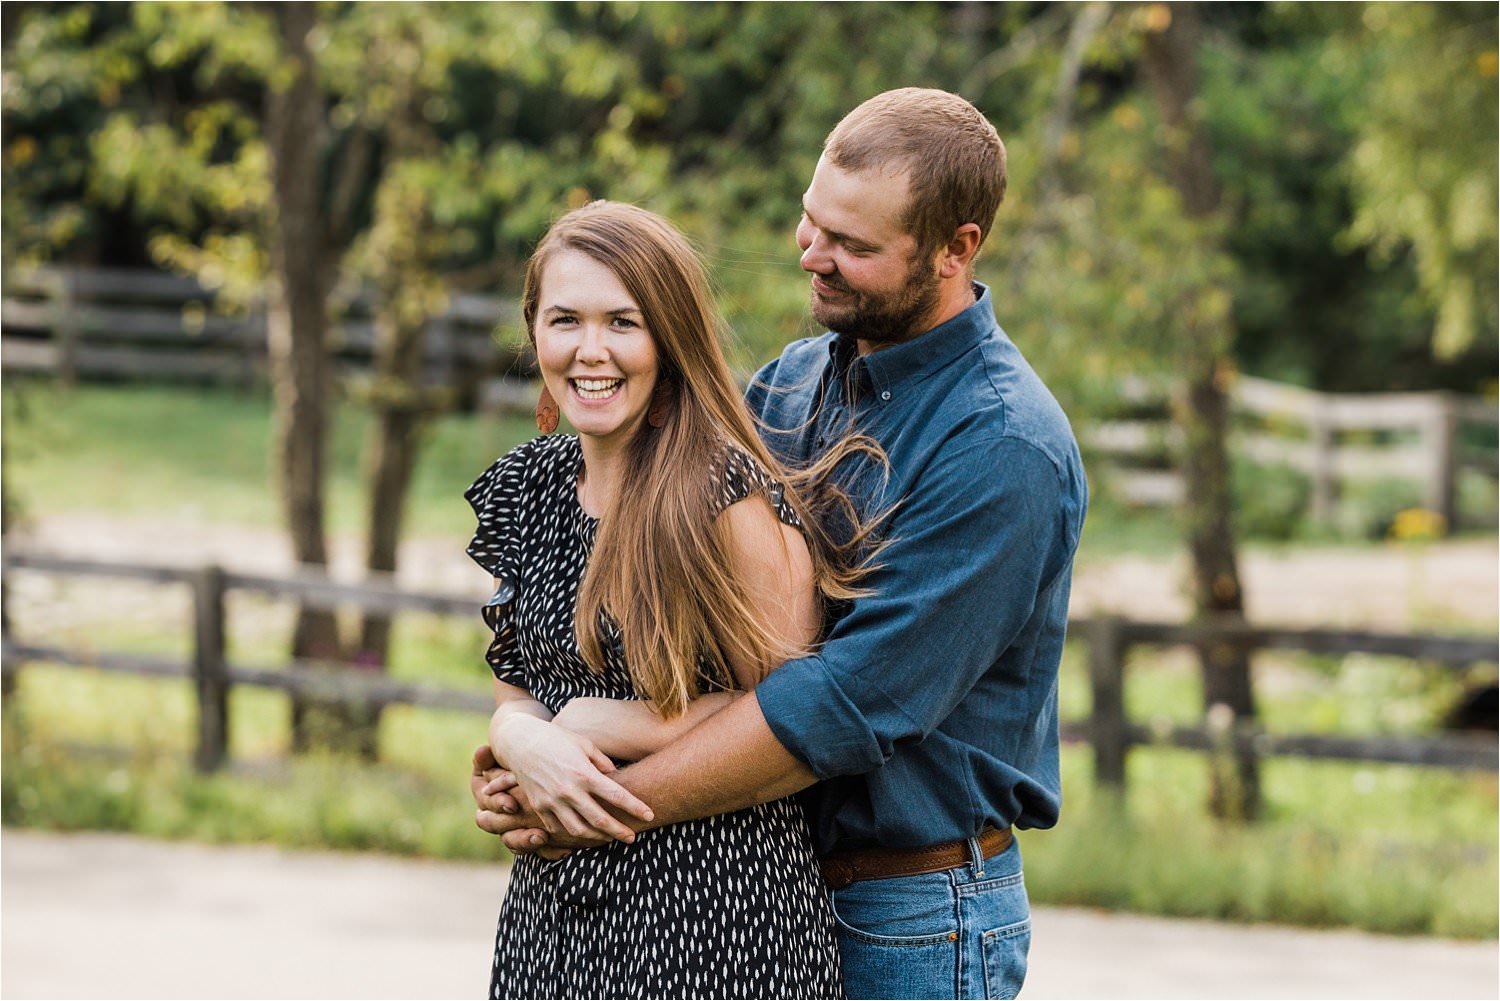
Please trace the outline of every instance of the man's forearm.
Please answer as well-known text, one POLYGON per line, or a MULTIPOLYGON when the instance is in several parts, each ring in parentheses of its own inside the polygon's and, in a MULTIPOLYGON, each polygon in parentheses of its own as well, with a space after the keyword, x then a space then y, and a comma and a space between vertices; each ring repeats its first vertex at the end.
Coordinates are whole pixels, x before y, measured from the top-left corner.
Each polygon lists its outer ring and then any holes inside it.
MULTIPOLYGON (((647 823, 611 808, 616 818, 638 831, 732 811, 787 796, 815 783, 816 775, 779 743, 767 724, 753 692, 715 715, 660 751, 610 776, 653 809, 653 820, 647 823)), ((501 812, 484 804, 484 797, 476 793, 480 808, 475 820, 482 829, 502 837, 514 852, 534 851, 546 844, 558 848, 581 848, 601 844, 600 840, 544 833, 541 821, 522 800, 519 812, 501 812)))
POLYGON ((632 823, 640 829, 725 813, 787 796, 813 784, 817 777, 776 739, 765 719, 753 691, 659 751, 611 776, 651 807, 656 817, 650 825, 632 823))

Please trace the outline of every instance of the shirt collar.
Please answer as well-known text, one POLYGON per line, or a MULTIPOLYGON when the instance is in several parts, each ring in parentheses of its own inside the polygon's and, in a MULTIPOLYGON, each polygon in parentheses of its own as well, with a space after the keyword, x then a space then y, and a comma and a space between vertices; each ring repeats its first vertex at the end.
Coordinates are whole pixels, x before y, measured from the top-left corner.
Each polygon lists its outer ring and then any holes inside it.
POLYGON ((997 329, 990 289, 981 283, 973 282, 977 301, 951 319, 912 339, 858 358, 854 336, 836 334, 829 347, 836 370, 842 371, 846 365, 857 364, 868 377, 870 387, 883 392, 908 379, 918 382, 935 373, 979 343, 997 329))

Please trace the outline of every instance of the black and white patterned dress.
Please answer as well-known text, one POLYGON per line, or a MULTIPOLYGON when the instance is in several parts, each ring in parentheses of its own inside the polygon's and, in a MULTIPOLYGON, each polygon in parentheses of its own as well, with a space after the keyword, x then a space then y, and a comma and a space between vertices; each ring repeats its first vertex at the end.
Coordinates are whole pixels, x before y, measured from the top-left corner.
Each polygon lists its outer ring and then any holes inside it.
MULTIPOLYGON (((500 913, 490 992, 492 998, 842 998, 833 920, 801 807, 789 799, 642 833, 635 842, 577 851, 556 862, 519 856, 500 913)), ((573 625, 577 596, 598 526, 576 500, 582 453, 577 437, 560 435, 534 439, 514 449, 487 469, 465 493, 480 522, 467 553, 497 580, 496 593, 483 611, 495 635, 486 658, 498 679, 524 688, 555 713, 577 697, 637 698, 618 646, 607 643, 607 668, 597 675, 585 665, 577 646, 573 625)), ((798 524, 775 484, 748 457, 735 451, 718 475, 723 507, 763 490, 784 523, 798 524)))

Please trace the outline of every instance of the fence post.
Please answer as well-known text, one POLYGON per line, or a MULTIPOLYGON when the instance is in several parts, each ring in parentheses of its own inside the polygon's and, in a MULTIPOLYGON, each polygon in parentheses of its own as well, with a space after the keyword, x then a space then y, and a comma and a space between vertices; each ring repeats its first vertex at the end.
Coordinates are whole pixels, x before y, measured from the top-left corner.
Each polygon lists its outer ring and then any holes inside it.
POLYGON ((1310 471, 1312 516, 1315 524, 1327 526, 1333 522, 1338 492, 1338 483, 1336 445, 1336 429, 1328 404, 1320 398, 1309 419, 1309 427, 1312 449, 1312 467, 1310 471))
POLYGON ((1126 780, 1126 757, 1128 742, 1123 693, 1124 664, 1128 646, 1122 621, 1113 616, 1101 616, 1091 620, 1088 627, 1092 694, 1091 732, 1095 755, 1096 782, 1119 792, 1124 792, 1126 780))
POLYGON ((1445 535, 1456 530, 1456 475, 1457 471, 1456 452, 1457 408, 1454 400, 1447 392, 1433 393, 1430 412, 1424 423, 1422 434, 1424 450, 1427 454, 1431 465, 1425 491, 1425 506, 1445 518, 1445 535))
POLYGON ((262 380, 258 365, 260 353, 265 347, 266 330, 264 308, 263 304, 257 300, 248 308, 243 325, 240 345, 242 370, 235 387, 242 393, 248 393, 262 380))
POLYGON ((428 387, 453 388, 456 366, 453 323, 448 312, 430 318, 426 330, 423 373, 417 378, 428 387))
POLYGON ((78 313, 79 306, 77 293, 78 275, 74 269, 68 268, 58 272, 53 302, 54 318, 53 332, 57 348, 57 373, 60 384, 70 389, 77 383, 77 360, 81 330, 81 325, 78 313))
POLYGON ((218 770, 226 759, 229 739, 228 704, 229 681, 225 653, 224 573, 218 566, 210 565, 198 570, 192 577, 194 628, 193 666, 198 710, 198 729, 194 763, 199 772, 208 773, 218 770))
MULTIPOLYGON (((14 694, 21 664, 12 656, 5 656, 0 662, 0 697, 7 700, 14 694)), ((9 593, 4 577, 0 575, 0 644, 9 645, 11 638, 11 629, 9 611, 9 593)))

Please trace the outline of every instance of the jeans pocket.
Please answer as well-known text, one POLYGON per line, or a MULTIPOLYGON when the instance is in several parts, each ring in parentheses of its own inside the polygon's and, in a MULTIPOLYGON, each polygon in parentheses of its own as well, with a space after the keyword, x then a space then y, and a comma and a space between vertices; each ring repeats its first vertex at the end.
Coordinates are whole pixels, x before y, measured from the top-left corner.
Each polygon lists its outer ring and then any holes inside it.
POLYGON ((958 926, 952 887, 945 873, 858 882, 831 894, 847 997, 860 999, 915 998, 951 998, 955 996, 959 955, 958 926))
POLYGON ((856 882, 831 893, 831 905, 841 932, 874 945, 898 947, 927 945, 954 941, 958 928, 952 884, 943 872, 916 876, 856 882))
POLYGON ((854 933, 841 926, 839 930, 839 948, 845 996, 852 999, 950 999, 957 996, 958 943, 946 935, 927 940, 890 938, 882 942, 871 936, 854 933))
POLYGON ((1022 921, 984 932, 981 942, 987 999, 1016 999, 1025 979, 1031 934, 1031 919, 1022 921))

